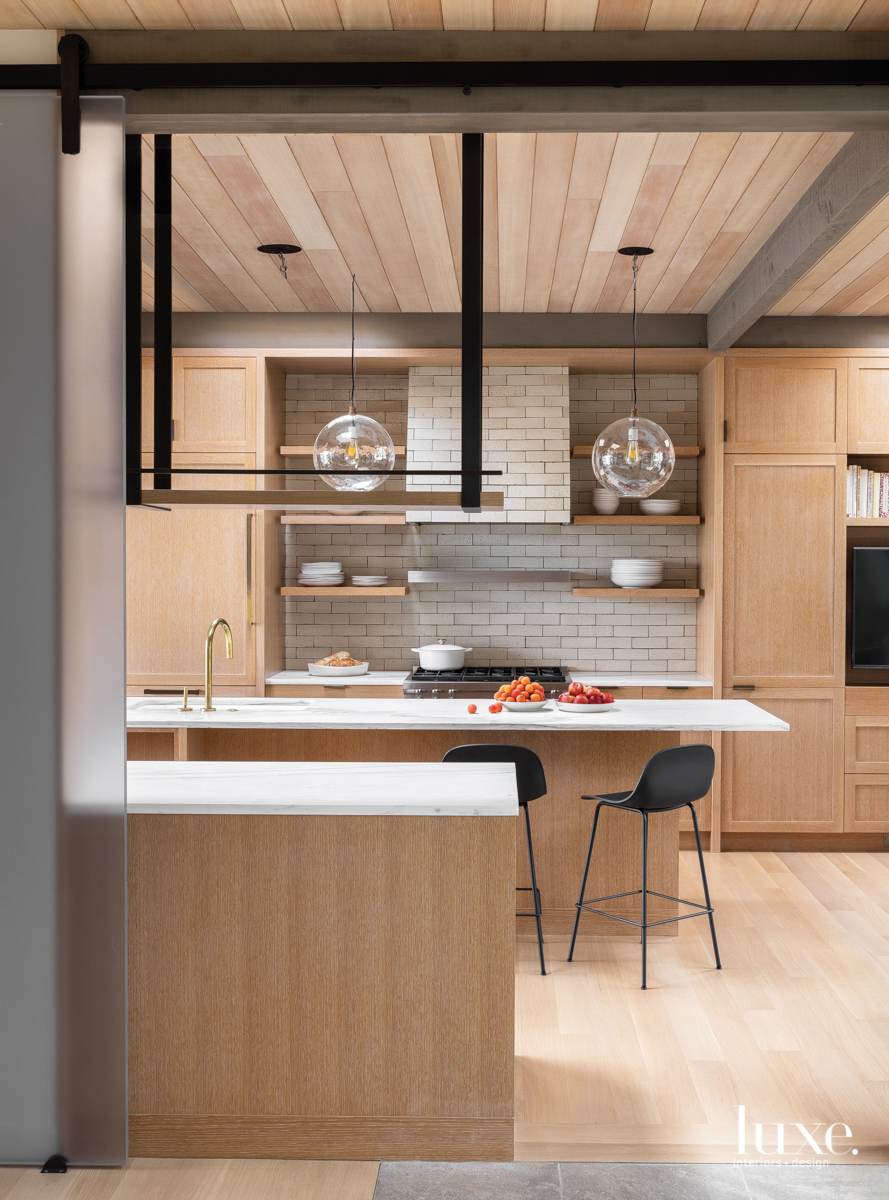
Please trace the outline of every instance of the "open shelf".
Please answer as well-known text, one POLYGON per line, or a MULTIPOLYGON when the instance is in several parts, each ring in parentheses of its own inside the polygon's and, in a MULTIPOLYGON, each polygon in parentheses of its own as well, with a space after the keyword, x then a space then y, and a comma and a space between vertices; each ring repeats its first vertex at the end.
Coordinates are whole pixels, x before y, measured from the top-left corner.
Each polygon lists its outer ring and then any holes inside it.
POLYGON ((889 528, 889 518, 883 517, 847 517, 845 522, 847 527, 885 527, 889 528))
MULTIPOLYGON (((281 446, 278 451, 282 456, 289 457, 313 457, 314 446, 281 446)), ((404 456, 406 453, 406 446, 395 446, 394 451, 396 456, 404 456)))
POLYGON ((280 519, 282 524, 309 525, 405 525, 407 522, 405 513, 391 513, 352 515, 335 515, 327 513, 300 513, 282 516, 280 519))
POLYGON ((612 587, 590 588, 577 587, 572 589, 572 595, 576 597, 605 599, 634 598, 667 599, 693 599, 701 597, 703 593, 701 589, 660 587, 648 588, 624 588, 612 587))
MULTIPOLYGON (((676 458, 695 458, 700 456, 702 452, 700 446, 674 446, 674 449, 676 458)), ((593 452, 593 445, 575 445, 572 449, 572 457, 591 457, 593 452)))
POLYGON ((696 515, 665 515, 661 516, 639 515, 604 515, 593 514, 572 517, 572 525, 658 525, 693 526, 701 524, 702 518, 696 515))
POLYGON ((409 590, 405 586, 365 587, 340 585, 314 588, 301 586, 285 587, 280 588, 280 594, 284 596, 321 597, 333 598, 340 596, 405 596, 409 590))

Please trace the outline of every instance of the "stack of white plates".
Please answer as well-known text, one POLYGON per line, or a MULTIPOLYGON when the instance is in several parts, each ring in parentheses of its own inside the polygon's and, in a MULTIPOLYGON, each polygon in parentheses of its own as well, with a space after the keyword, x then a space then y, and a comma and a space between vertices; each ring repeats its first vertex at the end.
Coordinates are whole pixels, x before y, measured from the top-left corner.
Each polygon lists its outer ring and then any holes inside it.
POLYGON ((303 562, 301 566, 299 576, 297 581, 299 585, 316 587, 323 586, 336 586, 342 584, 345 578, 342 568, 342 564, 338 562, 323 562, 307 563, 303 562))
POLYGON ((657 559, 625 558, 612 560, 611 575, 612 582, 617 586, 623 588, 647 588, 655 586, 662 582, 663 574, 663 560, 657 559))
POLYGON ((640 508, 643 514, 650 515, 674 515, 678 513, 680 508, 680 500, 676 499, 644 499, 640 501, 640 508))
POLYGON ((385 575, 353 575, 350 581, 353 586, 376 587, 385 586, 389 577, 385 575))

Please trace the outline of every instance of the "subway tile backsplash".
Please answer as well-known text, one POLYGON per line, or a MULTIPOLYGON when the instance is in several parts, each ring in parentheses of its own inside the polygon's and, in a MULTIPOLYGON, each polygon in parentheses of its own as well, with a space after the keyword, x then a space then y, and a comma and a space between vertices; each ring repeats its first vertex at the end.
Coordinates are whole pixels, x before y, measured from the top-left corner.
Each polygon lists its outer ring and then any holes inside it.
MULTIPOLYGON (((413 585, 405 598, 359 597, 291 598, 286 601, 286 668, 305 669, 305 664, 340 648, 369 660, 373 669, 409 669, 418 661, 411 648, 442 637, 473 648, 471 661, 479 665, 553 663, 619 672, 683 672, 694 670, 696 653, 696 604, 692 601, 589 600, 572 597, 570 584, 472 584, 413 585)), ((343 562, 346 573, 386 573, 393 584, 405 583, 408 570, 489 569, 567 569, 575 572, 574 585, 610 585, 608 573, 612 557, 663 557, 667 581, 696 586, 696 528, 663 526, 601 527, 542 522, 537 511, 525 523, 511 510, 508 524, 485 521, 482 514, 458 521, 409 523, 405 526, 286 526, 286 584, 295 585, 300 560, 335 559, 343 562)), ((595 433, 628 408, 631 381, 625 377, 570 376, 570 442, 589 444, 595 433)), ((666 426, 677 444, 695 444, 697 433, 695 375, 639 378, 639 411, 666 426)), ((342 408, 344 377, 287 377, 287 442, 310 444, 323 423, 342 408)), ((362 377, 357 380, 358 408, 386 421, 396 441, 407 425, 408 377, 362 377)), ((688 511, 694 511, 697 478, 695 460, 681 460, 663 495, 680 495, 688 511)), ((571 461, 572 500, 575 511, 590 511, 587 498, 593 474, 584 460, 571 461)))

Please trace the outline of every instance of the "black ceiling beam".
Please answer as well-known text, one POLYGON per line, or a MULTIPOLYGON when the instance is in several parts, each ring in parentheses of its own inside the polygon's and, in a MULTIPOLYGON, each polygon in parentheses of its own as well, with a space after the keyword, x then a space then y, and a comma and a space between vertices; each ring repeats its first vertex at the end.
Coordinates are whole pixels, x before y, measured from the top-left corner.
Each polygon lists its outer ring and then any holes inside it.
MULTIPOLYGON (((589 61, 388 62, 180 63, 81 64, 80 71, 81 91, 145 89, 310 87, 315 88, 369 87, 379 89, 396 87, 515 88, 554 87, 659 87, 860 86, 889 84, 889 60, 847 60, 589 61)), ((62 85, 59 65, 12 65, 0 65, 0 89, 57 89, 62 85)))
MULTIPOLYGON (((483 445, 483 417, 482 394, 483 358, 484 176, 484 134, 465 132, 462 136, 462 263, 461 282, 462 304, 461 335, 461 467, 476 472, 481 472, 483 445)), ((481 479, 479 474, 464 476, 461 481, 461 506, 464 512, 481 512, 481 479)))

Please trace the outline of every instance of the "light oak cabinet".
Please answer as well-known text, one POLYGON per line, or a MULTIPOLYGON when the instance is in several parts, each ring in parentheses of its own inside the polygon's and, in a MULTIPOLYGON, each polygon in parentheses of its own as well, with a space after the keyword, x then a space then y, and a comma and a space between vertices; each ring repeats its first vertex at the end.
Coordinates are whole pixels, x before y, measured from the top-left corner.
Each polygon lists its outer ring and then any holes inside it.
MULTIPOLYGON (((252 455, 256 449, 257 389, 257 363, 255 358, 182 356, 173 358, 173 453, 252 455)), ((143 450, 153 450, 153 358, 146 356, 143 360, 143 450)))
POLYGON ((877 833, 889 831, 889 773, 879 774, 847 774, 845 778, 845 800, 844 831, 852 833, 877 833))
POLYGON ((889 359, 883 358, 869 359, 849 359, 848 436, 848 453, 853 454, 889 454, 889 359))
MULTIPOLYGON (((842 832, 844 828, 843 689, 758 689, 747 698, 790 724, 788 733, 724 733, 722 737, 722 829, 726 832, 842 832)), ((726 689, 724 699, 736 698, 736 693, 726 689)))
POLYGON ((806 687, 840 686, 844 683, 845 539, 845 459, 841 455, 727 455, 725 459, 724 590, 723 678, 725 686, 806 687))
POLYGON ((846 448, 848 361, 844 358, 769 358, 758 356, 726 359, 725 386, 726 453, 842 453, 846 448))
POLYGON ((220 695, 227 686, 255 688, 257 663, 253 602, 253 581, 256 577, 255 515, 241 510, 160 511, 148 508, 130 508, 127 513, 127 686, 175 687, 204 685, 204 643, 208 627, 214 618, 224 616, 233 630, 234 658, 226 659, 223 637, 218 636, 214 665, 214 679, 220 695))

